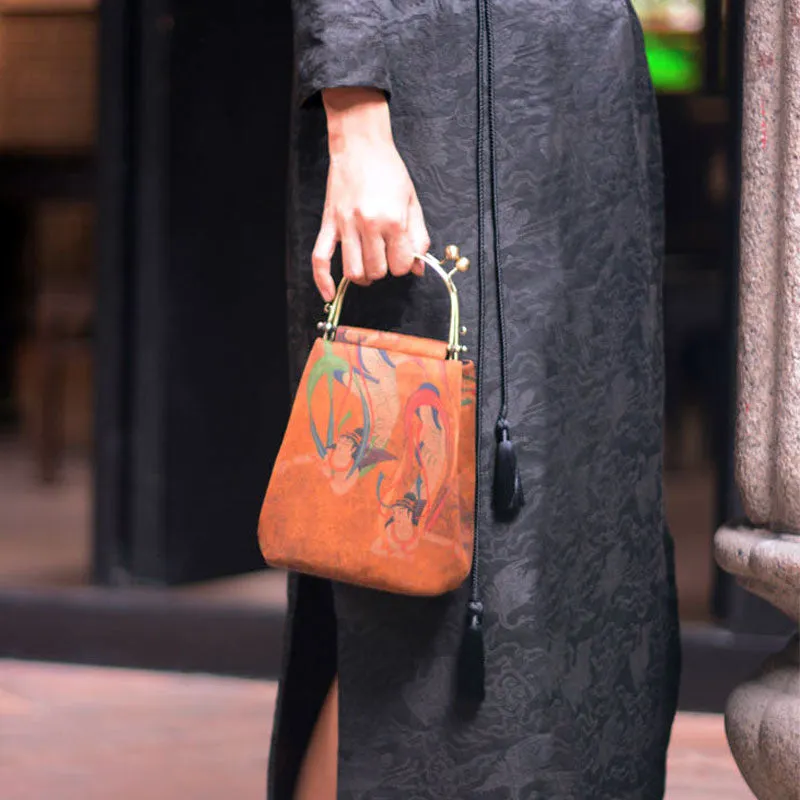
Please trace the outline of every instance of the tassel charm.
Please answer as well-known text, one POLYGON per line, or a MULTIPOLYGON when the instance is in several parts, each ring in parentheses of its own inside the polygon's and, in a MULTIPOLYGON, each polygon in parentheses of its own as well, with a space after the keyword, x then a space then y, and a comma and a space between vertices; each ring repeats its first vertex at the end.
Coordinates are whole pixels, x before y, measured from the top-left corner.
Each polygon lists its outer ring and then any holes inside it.
POLYGON ((485 699, 485 658, 483 632, 483 604, 478 601, 469 601, 465 628, 459 656, 458 671, 458 694, 461 699, 470 703, 479 704, 485 699))
POLYGON ((515 449, 512 441, 508 422, 503 418, 499 418, 496 428, 497 445, 496 452, 493 491, 493 508, 496 518, 502 521, 510 521, 514 519, 525 502, 515 449))

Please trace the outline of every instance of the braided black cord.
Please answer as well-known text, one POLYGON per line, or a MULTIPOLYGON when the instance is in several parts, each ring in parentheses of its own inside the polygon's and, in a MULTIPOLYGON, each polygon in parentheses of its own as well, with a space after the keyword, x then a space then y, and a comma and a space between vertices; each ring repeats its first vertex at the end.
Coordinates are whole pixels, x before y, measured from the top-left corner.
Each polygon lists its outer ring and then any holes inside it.
POLYGON ((508 379, 507 348, 507 337, 505 315, 505 300, 502 279, 498 202, 497 198, 496 127, 494 95, 494 40, 491 4, 490 0, 484 0, 483 4, 486 48, 488 132, 490 195, 493 236, 493 252, 496 286, 496 300, 501 377, 500 390, 500 407, 497 424, 507 426, 506 419, 508 411, 507 389, 508 379))
MULTIPOLYGON (((485 242, 484 219, 485 210, 484 181, 485 156, 484 151, 484 102, 483 79, 485 66, 484 61, 484 23, 483 8, 484 0, 476 0, 477 16, 477 101, 476 120, 477 126, 476 149, 478 226, 478 318, 477 322, 478 334, 476 369, 476 473, 479 478, 482 474, 481 461, 482 448, 481 443, 482 435, 481 412, 483 361, 483 348, 485 337, 485 313, 486 309, 485 286, 485 242)), ((475 531, 471 578, 470 610, 471 614, 479 614, 482 610, 480 601, 479 566, 480 531, 482 516, 482 496, 479 479, 476 483, 475 502, 475 531)))

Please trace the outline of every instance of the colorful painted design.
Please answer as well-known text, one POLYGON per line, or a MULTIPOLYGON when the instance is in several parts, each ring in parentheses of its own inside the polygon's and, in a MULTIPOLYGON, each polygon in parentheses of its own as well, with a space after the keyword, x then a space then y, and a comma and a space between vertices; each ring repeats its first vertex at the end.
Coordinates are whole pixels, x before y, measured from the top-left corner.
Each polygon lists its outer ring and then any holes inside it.
MULTIPOLYGON (((440 390, 433 384, 426 381, 413 391, 406 403, 402 416, 402 455, 387 493, 393 501, 387 502, 381 495, 386 473, 381 471, 377 488, 378 497, 387 517, 373 546, 376 552, 388 554, 406 554, 416 547, 423 536, 431 536, 446 497, 457 490, 454 480, 455 450, 453 423, 450 414, 442 401, 440 390)), ((434 535, 431 540, 448 546, 450 541, 434 535)))
POLYGON ((342 357, 334 352, 334 343, 322 341, 322 355, 311 368, 305 390, 309 419, 309 431, 324 474, 337 494, 343 494, 353 488, 361 476, 375 466, 397 458, 384 447, 388 439, 387 426, 396 412, 391 361, 382 351, 368 350, 358 343, 342 357), (377 378, 376 366, 384 367, 377 378))
POLYGON ((445 360, 445 343, 403 335, 340 327, 334 341, 317 340, 308 361, 264 504, 259 532, 265 557, 270 563, 385 589, 407 583, 406 590, 417 594, 435 594, 457 586, 468 574, 472 551, 474 488, 474 371, 472 363, 445 360))

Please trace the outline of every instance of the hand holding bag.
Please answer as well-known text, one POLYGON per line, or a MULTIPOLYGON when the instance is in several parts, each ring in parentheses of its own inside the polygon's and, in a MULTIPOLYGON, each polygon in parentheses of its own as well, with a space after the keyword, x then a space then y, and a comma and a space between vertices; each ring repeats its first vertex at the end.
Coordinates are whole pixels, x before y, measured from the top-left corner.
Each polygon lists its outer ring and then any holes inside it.
POLYGON ((470 573, 474 543, 476 378, 474 363, 461 358, 458 294, 452 277, 470 266, 454 246, 449 246, 443 262, 429 254, 419 257, 443 280, 451 298, 451 315, 448 341, 338 325, 348 281, 342 280, 306 364, 260 514, 258 535, 263 557, 273 566, 393 593, 434 596, 457 588, 470 573), (442 267, 448 260, 456 265, 448 272, 442 267))

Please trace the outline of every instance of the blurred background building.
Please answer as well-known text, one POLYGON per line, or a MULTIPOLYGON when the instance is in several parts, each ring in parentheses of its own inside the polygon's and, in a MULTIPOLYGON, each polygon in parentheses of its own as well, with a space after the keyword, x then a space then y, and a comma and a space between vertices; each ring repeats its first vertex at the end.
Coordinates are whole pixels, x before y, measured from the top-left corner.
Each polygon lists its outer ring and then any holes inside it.
MULTIPOLYGON (((280 661, 284 576, 263 569, 254 533, 259 506, 289 408, 283 272, 284 184, 291 76, 291 22, 288 4, 199 0, 0 0, 0 655, 274 676, 280 661)), ((741 515, 732 479, 741 73, 742 4, 727 0, 633 0, 643 22, 652 75, 659 95, 666 172, 667 254, 664 285, 667 368, 666 499, 676 549, 684 648, 683 708, 719 710, 727 693, 791 628, 777 612, 732 584, 712 563, 712 535, 722 521, 741 515)))

